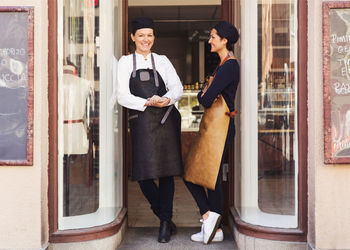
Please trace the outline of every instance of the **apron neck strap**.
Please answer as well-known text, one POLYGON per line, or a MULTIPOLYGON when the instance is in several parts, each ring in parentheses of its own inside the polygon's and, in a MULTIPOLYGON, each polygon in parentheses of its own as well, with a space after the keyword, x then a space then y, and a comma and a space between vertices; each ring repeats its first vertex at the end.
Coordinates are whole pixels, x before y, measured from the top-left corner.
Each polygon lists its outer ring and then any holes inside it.
POLYGON ((132 77, 135 78, 136 76, 136 53, 133 53, 133 70, 132 77))
MULTIPOLYGON (((154 58, 152 53, 151 52, 151 57, 152 67, 154 75, 155 83, 156 87, 159 87, 159 82, 158 75, 156 70, 154 58)), ((134 51, 133 56, 133 68, 132 77, 135 78, 136 76, 136 54, 134 51)))
POLYGON ((214 79, 216 75, 216 73, 219 67, 223 65, 225 62, 231 58, 231 54, 229 53, 225 58, 222 63, 219 64, 216 68, 212 76, 213 76, 214 79))
POLYGON ((156 70, 154 58, 152 52, 151 54, 151 58, 153 71, 154 75, 155 83, 156 87, 159 87, 159 82, 158 75, 156 70))

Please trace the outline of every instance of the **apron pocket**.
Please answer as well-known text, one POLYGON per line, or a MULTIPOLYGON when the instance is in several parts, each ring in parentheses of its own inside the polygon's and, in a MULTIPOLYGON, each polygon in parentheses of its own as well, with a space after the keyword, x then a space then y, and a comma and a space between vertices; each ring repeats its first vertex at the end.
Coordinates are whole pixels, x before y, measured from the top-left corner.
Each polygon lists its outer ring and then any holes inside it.
POLYGON ((130 120, 138 118, 138 114, 133 115, 129 116, 128 120, 130 121, 130 120))
POLYGON ((148 71, 141 71, 140 74, 140 80, 143 81, 149 81, 150 79, 150 75, 148 71))

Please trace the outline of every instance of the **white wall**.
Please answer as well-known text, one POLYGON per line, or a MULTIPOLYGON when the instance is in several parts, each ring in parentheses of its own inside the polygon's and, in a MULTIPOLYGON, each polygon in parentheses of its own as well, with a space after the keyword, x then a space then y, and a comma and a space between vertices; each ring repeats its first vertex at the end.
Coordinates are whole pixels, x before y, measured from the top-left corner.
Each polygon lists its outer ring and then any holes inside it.
POLYGON ((322 46, 322 1, 309 0, 308 3, 308 104, 308 131, 309 135, 308 140, 309 145, 308 160, 309 171, 308 176, 309 198, 309 229, 308 240, 312 246, 318 249, 350 249, 350 198, 349 194, 350 182, 350 164, 336 165, 325 165, 323 162, 324 147, 323 138, 324 131, 323 122, 323 87, 322 46))
POLYGON ((48 178, 47 174, 48 158, 48 112, 47 89, 48 78, 47 77, 48 43, 47 28, 48 30, 47 11, 47 1, 43 0, 1 0, 1 6, 34 6, 34 111, 34 137, 33 141, 34 147, 34 162, 33 166, 25 167, 0 167, 0 249, 41 249, 46 246, 48 241, 47 200, 47 190, 48 178))

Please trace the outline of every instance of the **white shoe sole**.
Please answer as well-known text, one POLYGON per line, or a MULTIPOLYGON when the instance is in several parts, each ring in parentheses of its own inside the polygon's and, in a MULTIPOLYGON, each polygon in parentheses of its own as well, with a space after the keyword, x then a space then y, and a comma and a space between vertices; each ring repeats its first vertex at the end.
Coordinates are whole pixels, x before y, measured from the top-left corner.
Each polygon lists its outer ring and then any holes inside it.
MULTIPOLYGON (((223 241, 223 237, 220 237, 220 239, 218 235, 217 237, 217 232, 211 242, 221 242, 223 241)), ((191 237, 191 241, 196 242, 204 242, 203 236, 202 238, 198 237, 199 238, 195 237, 191 237)))

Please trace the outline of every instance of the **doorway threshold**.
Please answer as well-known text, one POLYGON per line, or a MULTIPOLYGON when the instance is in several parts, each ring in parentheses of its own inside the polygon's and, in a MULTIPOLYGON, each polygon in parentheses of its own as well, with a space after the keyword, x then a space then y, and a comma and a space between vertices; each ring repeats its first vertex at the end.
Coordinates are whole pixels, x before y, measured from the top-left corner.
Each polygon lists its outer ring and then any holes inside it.
POLYGON ((143 250, 147 249, 158 250, 165 250, 163 249, 172 250, 196 250, 200 249, 213 250, 228 250, 226 249, 238 250, 230 231, 228 228, 224 228, 224 241, 220 242, 212 242, 211 244, 205 245, 199 242, 194 242, 190 240, 190 235, 198 232, 200 228, 188 227, 183 227, 177 228, 177 234, 172 236, 170 241, 167 243, 158 243, 157 239, 158 235, 158 228, 154 227, 129 227, 127 230, 121 245, 116 249, 121 250, 143 250))

